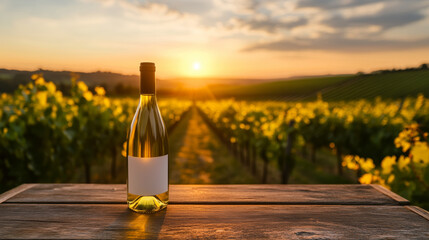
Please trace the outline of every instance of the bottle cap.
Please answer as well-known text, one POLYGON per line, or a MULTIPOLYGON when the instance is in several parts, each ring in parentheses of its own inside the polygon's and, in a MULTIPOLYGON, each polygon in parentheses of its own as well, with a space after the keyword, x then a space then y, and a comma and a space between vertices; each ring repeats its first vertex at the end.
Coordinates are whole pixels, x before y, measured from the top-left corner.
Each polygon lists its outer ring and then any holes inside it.
POLYGON ((141 62, 140 65, 140 94, 155 94, 155 64, 152 62, 141 62))
POLYGON ((149 71, 151 72, 155 72, 156 68, 155 69, 155 64, 152 62, 141 62, 140 65, 140 71, 149 72, 149 71))

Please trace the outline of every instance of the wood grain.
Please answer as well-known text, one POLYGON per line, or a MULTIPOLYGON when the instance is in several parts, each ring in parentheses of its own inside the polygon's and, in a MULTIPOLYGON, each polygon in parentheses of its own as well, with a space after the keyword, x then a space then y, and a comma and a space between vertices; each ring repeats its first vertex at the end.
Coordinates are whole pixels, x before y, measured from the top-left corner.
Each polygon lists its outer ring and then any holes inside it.
POLYGON ((380 185, 375 184, 371 184, 372 187, 378 191, 393 199, 401 205, 409 205, 410 203, 408 200, 391 191, 380 185))
POLYGON ((421 208, 417 206, 406 206, 406 208, 414 212, 419 215, 425 219, 429 221, 429 212, 424 209, 421 208))
POLYGON ((1 203, 22 192, 36 185, 37 184, 23 184, 19 186, 12 189, 1 194, 0 195, 0 203, 1 203))
POLYGON ((313 205, 309 206, 267 205, 169 205, 166 211, 151 215, 136 214, 128 210, 125 204, 0 204, 0 239, 17 239, 21 238, 34 239, 137 239, 210 239, 214 238, 223 239, 227 238, 240 239, 429 239, 429 221, 425 221, 418 215, 401 206, 327 206, 313 205))
MULTIPOLYGON (((391 197, 380 192, 370 185, 364 185, 352 184, 350 185, 170 185, 170 204, 262 204, 307 205, 311 204, 332 205, 398 205, 400 204, 391 197)), ((4 203, 79 203, 120 204, 125 203, 126 193, 126 185, 90 184, 38 184, 33 187, 14 196, 4 203)), ((406 200, 399 203, 401 204, 410 204, 406 200)))

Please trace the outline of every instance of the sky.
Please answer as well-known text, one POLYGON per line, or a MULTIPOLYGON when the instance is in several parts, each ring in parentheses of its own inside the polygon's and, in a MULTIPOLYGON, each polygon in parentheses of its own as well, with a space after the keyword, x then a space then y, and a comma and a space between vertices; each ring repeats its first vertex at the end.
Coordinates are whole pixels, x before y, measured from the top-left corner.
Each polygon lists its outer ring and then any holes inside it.
POLYGON ((413 67, 429 61, 429 0, 285 0, 281 1, 271 0, 262 1, 252 0, 165 0, 151 1, 129 0, 0 0, 0 68, 28 70, 42 69, 77 71, 109 71, 127 74, 138 74, 139 63, 143 61, 156 62, 158 78, 171 79, 182 77, 263 78, 279 78, 283 77, 367 72, 379 69, 413 67))

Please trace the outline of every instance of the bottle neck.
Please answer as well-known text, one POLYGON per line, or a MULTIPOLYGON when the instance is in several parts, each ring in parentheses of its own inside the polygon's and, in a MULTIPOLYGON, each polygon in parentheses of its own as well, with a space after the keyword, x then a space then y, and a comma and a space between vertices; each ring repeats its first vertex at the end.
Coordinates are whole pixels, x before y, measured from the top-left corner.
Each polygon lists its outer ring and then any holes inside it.
POLYGON ((140 74, 140 94, 143 95, 155 95, 155 71, 141 71, 140 74))
POLYGON ((140 94, 140 106, 156 106, 157 104, 156 98, 155 94, 140 94))

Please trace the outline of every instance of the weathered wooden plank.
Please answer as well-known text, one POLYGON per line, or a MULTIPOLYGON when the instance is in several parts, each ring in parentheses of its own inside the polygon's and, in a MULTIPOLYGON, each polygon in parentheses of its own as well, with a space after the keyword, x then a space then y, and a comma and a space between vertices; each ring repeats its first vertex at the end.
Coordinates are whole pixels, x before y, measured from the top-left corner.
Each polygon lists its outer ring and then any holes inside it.
POLYGON ((421 208, 417 206, 404 206, 408 209, 412 211, 429 221, 429 212, 424 209, 421 208))
POLYGON ((401 205, 409 205, 410 203, 408 200, 393 192, 380 185, 376 184, 371 184, 372 187, 378 191, 393 199, 401 205))
MULTIPOLYGON (((378 191, 373 187, 369 185, 364 185, 353 184, 349 185, 170 185, 170 204, 297 204, 350 205, 399 205, 396 201, 390 197, 378 191)), ((124 203, 126 196, 126 185, 90 184, 39 184, 29 189, 20 193, 9 199, 4 203, 119 203, 124 203)))
POLYGON ((37 184, 23 184, 21 185, 16 187, 12 189, 1 194, 0 195, 0 203, 1 203, 18 194, 36 185, 37 184))
POLYGON ((162 239, 209 239, 213 238, 222 239, 228 238, 241 239, 394 239, 429 239, 429 222, 402 206, 358 206, 282 205, 169 205, 166 211, 151 215, 136 214, 128 210, 125 204, 0 204, 0 238, 21 239, 120 239, 129 238, 152 239, 158 237, 162 239))
POLYGON ((122 184, 36 184, 33 188, 22 192, 4 202, 7 203, 109 203, 113 204, 126 202, 126 185, 122 184))

